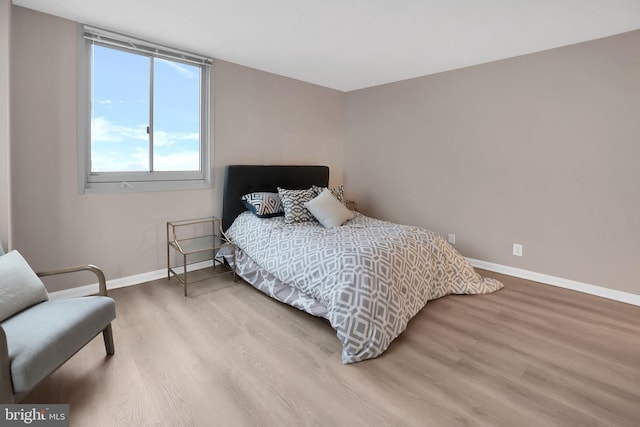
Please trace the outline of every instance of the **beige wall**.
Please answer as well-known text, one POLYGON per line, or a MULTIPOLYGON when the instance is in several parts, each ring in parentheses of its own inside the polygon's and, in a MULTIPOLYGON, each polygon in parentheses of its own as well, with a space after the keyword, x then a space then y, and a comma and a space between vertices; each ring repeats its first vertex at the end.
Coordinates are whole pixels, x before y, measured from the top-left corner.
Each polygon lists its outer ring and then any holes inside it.
POLYGON ((10 154, 9 148, 10 134, 10 104, 9 100, 10 86, 10 76, 9 72, 11 13, 12 9, 10 0, 0 0, 0 243, 7 251, 10 238, 10 164, 9 160, 10 154))
MULTIPOLYGON (((333 183, 341 182, 343 154, 343 93, 220 61, 215 62, 214 150, 213 155, 215 186, 208 190, 96 195, 78 195, 76 179, 76 23, 18 7, 13 7, 11 58, 11 143, 13 231, 13 243, 37 270, 92 262, 103 268, 108 280, 166 268, 165 221, 217 214, 221 212, 221 190, 224 165, 232 163, 297 163, 330 165, 333 183)), ((69 287, 69 283, 51 281, 46 284, 51 291, 69 287)), ((91 277, 75 279, 71 286, 92 282, 91 277)))
POLYGON ((347 93, 346 106, 345 184, 350 195, 366 213, 404 223, 428 227, 442 233, 456 233, 458 242, 456 246, 465 256, 619 290, 640 294, 640 166, 640 30, 604 39, 454 71, 347 93), (513 242, 524 244, 524 257, 511 255, 513 242))
MULTIPOLYGON (((442 233, 457 233, 457 248, 468 257, 640 294, 640 225, 638 184, 640 81, 640 31, 601 40, 353 92, 346 94, 221 61, 215 62, 214 188, 209 190, 79 196, 76 189, 76 23, 9 5, 8 0, 0 0, 0 7, 11 12, 10 20, 1 13, 0 29, 0 95, 11 87, 10 105, 0 97, 0 151, 11 154, 11 175, 3 174, 0 183, 0 233, 8 229, 15 247, 23 252, 36 269, 94 262, 103 267, 109 280, 165 268, 165 221, 220 213, 223 165, 234 163, 299 163, 330 165, 333 186, 345 179, 348 194, 363 212, 395 221, 428 227, 442 233), (513 242, 525 245, 522 259, 510 255, 513 242), (3 119, 11 125, 11 146, 1 125, 3 119), (11 77, 2 67, 10 46, 11 77)), ((49 282, 49 290, 62 289, 70 284, 49 282)), ((91 277, 74 281, 72 286, 90 281, 91 277)))

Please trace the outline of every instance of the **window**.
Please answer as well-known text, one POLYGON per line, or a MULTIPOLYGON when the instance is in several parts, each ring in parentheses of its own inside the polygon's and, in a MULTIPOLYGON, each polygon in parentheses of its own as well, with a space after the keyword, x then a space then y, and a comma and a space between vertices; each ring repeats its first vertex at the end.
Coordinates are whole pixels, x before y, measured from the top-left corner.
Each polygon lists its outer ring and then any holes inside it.
POLYGON ((211 60, 197 55, 161 46, 118 34, 81 25, 81 39, 79 50, 78 149, 79 183, 81 192, 145 191, 208 187, 210 182, 209 107, 211 60))

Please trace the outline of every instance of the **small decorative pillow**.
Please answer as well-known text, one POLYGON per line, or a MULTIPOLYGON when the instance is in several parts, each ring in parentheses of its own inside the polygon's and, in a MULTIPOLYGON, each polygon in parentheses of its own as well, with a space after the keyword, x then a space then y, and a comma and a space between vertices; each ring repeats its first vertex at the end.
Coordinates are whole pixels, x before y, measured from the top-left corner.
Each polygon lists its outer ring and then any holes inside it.
POLYGON ((246 208, 260 218, 267 218, 284 215, 284 209, 279 196, 277 193, 265 192, 254 192, 242 196, 241 199, 246 208))
MULTIPOLYGON (((344 189, 343 185, 339 185, 338 187, 333 188, 329 188, 329 190, 334 197, 339 201, 344 204, 345 204, 344 193, 344 189)), ((327 187, 322 187, 314 186, 312 187, 316 193, 316 195, 320 195, 327 187)))
POLYGON ((285 223, 289 224, 296 223, 315 221, 314 216, 305 208, 304 204, 316 197, 315 191, 311 188, 304 190, 289 190, 278 187, 278 193, 284 207, 285 219, 285 223))
POLYGON ((0 257, 0 322, 31 306, 48 300, 48 295, 45 286, 18 251, 14 250, 0 257))
POLYGON ((305 206, 325 228, 337 227, 343 225, 346 221, 354 218, 354 214, 348 209, 331 193, 329 189, 324 189, 319 196, 304 204, 305 206))

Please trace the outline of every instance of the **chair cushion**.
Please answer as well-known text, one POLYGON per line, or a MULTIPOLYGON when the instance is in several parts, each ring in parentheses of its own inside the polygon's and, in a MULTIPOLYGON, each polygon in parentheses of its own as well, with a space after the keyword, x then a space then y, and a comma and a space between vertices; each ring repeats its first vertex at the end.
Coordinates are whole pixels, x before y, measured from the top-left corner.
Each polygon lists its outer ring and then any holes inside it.
POLYGON ((35 304, 48 300, 48 295, 45 286, 18 251, 14 250, 0 257, 0 322, 19 312, 35 304))
POLYGON ((2 322, 2 326, 6 332, 13 384, 15 393, 25 392, 30 390, 91 340, 115 318, 115 303, 112 298, 101 296, 92 296, 49 301, 38 304, 2 322))

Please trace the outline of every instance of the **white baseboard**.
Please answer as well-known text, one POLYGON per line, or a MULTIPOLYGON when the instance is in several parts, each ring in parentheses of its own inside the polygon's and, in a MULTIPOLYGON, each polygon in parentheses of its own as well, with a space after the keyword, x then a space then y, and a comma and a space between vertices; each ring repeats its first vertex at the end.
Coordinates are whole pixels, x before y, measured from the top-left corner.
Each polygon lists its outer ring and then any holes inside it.
MULTIPOLYGON (((154 280, 162 279, 167 277, 167 268, 159 270, 138 274, 121 278, 109 280, 106 282, 108 290, 137 285, 154 280)), ((85 296, 97 294, 99 289, 98 283, 94 283, 78 287, 49 293, 50 300, 85 296)), ((211 268, 211 260, 188 265, 187 270, 189 272, 204 268, 211 268)))
POLYGON ((640 306, 640 295, 616 290, 598 286, 575 281, 558 277, 507 266, 470 258, 466 258, 474 267, 507 275, 572 290, 638 306, 640 306))
MULTIPOLYGON (((507 266, 471 258, 466 258, 474 267, 507 275, 550 285, 564 288, 638 306, 640 306, 640 295, 625 292, 588 284, 558 277, 507 266)), ((164 269, 116 279, 107 280, 107 290, 136 285, 150 281, 165 278, 168 270, 164 269)), ((98 282, 70 289, 53 292, 49 294, 51 300, 91 295, 98 293, 98 282)), ((212 266, 210 260, 189 265, 187 271, 192 271, 212 266)))

